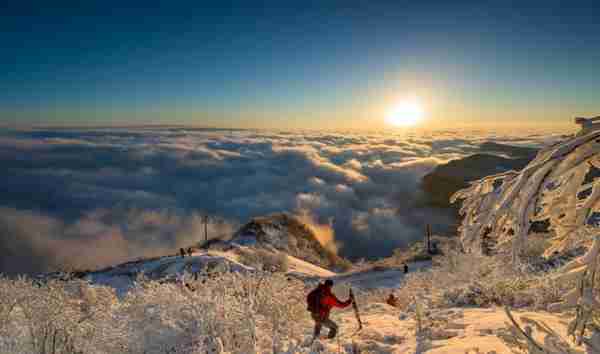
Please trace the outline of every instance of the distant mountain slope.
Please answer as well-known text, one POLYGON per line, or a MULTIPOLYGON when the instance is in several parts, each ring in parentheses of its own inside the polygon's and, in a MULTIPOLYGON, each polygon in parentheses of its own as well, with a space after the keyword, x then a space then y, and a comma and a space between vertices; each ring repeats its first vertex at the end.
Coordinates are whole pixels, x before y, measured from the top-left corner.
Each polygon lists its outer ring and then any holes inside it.
POLYGON ((432 172, 423 177, 421 187, 425 193, 426 205, 442 208, 450 208, 451 205, 449 201, 452 195, 459 190, 468 187, 469 182, 478 180, 486 176, 504 172, 511 170, 521 170, 534 158, 537 150, 532 148, 512 146, 490 142, 485 142, 480 147, 481 152, 458 160, 454 160, 444 165, 437 166, 432 172))
POLYGON ((492 142, 486 142, 481 144, 479 148, 482 153, 497 154, 503 154, 511 158, 526 158, 533 159, 537 155, 538 149, 527 147, 509 145, 492 142))
POLYGON ((509 170, 520 170, 526 166, 531 159, 529 158, 505 158, 500 156, 485 154, 475 154, 459 160, 454 160, 444 165, 440 165, 432 172, 423 177, 421 188, 426 194, 428 204, 436 207, 447 208, 451 207, 449 200, 454 193, 461 189, 468 187, 469 182, 478 180, 489 175, 505 172, 509 170))

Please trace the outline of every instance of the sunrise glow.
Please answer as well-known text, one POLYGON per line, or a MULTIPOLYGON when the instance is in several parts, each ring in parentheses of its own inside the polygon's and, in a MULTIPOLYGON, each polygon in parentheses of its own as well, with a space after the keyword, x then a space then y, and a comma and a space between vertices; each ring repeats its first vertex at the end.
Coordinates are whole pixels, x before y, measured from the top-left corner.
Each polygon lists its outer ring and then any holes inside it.
POLYGON ((387 112, 385 119, 387 124, 399 127, 409 127, 414 126, 422 122, 424 115, 424 110, 422 104, 416 99, 409 100, 404 100, 397 103, 387 112))

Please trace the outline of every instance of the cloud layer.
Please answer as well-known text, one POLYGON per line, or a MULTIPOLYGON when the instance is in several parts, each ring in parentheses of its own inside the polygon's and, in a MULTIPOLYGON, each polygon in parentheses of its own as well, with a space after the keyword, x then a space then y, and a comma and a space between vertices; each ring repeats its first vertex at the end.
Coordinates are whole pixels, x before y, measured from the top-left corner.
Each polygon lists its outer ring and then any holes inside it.
POLYGON ((439 164, 477 152, 483 141, 508 142, 512 144, 535 146, 558 138, 549 135, 513 136, 443 132, 417 135, 296 133, 180 128, 25 130, 0 132, 0 272, 10 273, 43 271, 62 265, 93 268, 140 256, 161 254, 198 241, 203 237, 200 215, 207 213, 222 221, 211 225, 211 235, 229 235, 237 226, 252 217, 283 211, 308 216, 321 225, 331 225, 342 255, 353 257, 375 257, 389 254, 393 248, 422 236, 424 224, 447 225, 453 221, 444 212, 414 207, 419 195, 419 180, 439 164))

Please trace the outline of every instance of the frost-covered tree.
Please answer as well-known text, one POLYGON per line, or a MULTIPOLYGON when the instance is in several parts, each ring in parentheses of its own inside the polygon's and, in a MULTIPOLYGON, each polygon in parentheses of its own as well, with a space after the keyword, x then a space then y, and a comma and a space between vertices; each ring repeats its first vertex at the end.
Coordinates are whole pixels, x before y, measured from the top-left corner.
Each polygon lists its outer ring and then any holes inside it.
POLYGON ((598 299, 597 265, 600 258, 600 163, 600 125, 586 124, 580 133, 562 142, 543 149, 533 161, 520 172, 512 171, 487 177, 456 193, 451 201, 463 200, 461 211, 464 218, 459 231, 462 244, 466 251, 484 253, 492 246, 495 252, 510 252, 513 266, 518 269, 521 254, 526 245, 533 223, 544 223, 553 234, 550 245, 546 250, 546 256, 582 245, 588 248, 587 254, 566 265, 560 278, 565 281, 579 279, 581 285, 565 296, 563 307, 577 307, 577 318, 572 327, 572 333, 578 336, 578 341, 583 340, 585 329, 593 327, 596 331, 588 341, 593 340, 600 344, 600 335, 597 331, 597 314, 600 310, 598 299))

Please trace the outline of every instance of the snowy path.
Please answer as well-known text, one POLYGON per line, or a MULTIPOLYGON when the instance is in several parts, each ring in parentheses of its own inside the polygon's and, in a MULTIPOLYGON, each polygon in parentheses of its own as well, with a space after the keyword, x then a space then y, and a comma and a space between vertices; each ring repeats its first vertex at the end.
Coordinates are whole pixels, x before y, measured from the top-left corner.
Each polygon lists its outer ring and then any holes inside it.
MULTIPOLYGON (((440 354, 465 353, 488 353, 494 351, 498 354, 513 353, 497 335, 505 332, 508 320, 502 308, 454 308, 434 311, 425 323, 429 323, 433 339, 421 343, 419 351, 415 333, 415 321, 411 317, 400 319, 401 314, 399 310, 385 304, 371 304, 362 309, 365 328, 356 334, 357 325, 353 313, 349 310, 338 311, 332 317, 340 326, 339 344, 345 351, 350 353, 353 343, 363 352, 376 353, 417 353, 440 354)), ((529 318, 545 324, 563 337, 567 338, 566 332, 569 318, 554 314, 538 312, 522 312, 514 311, 515 318, 523 325, 521 318, 529 318)), ((331 352, 338 352, 338 341, 322 341, 314 345, 320 346, 331 352)), ((542 343, 546 339, 537 332, 535 338, 542 343)))
MULTIPOLYGON (((389 268, 391 269, 379 270, 372 270, 361 272, 339 275, 331 278, 338 283, 347 284, 353 287, 359 288, 363 290, 382 289, 396 289, 401 288, 405 275, 401 268, 389 268)), ((431 267, 431 261, 425 261, 421 262, 410 263, 409 266, 410 272, 421 271, 431 267)))

